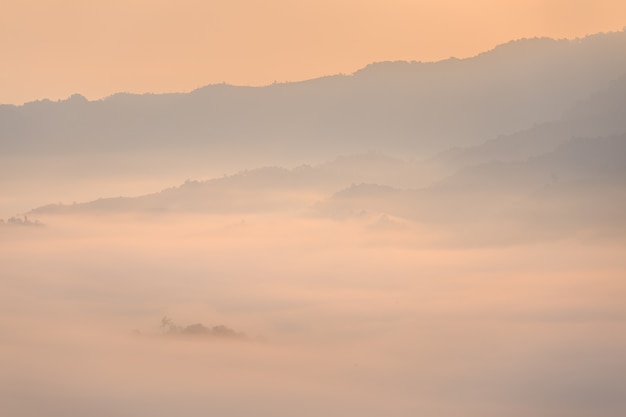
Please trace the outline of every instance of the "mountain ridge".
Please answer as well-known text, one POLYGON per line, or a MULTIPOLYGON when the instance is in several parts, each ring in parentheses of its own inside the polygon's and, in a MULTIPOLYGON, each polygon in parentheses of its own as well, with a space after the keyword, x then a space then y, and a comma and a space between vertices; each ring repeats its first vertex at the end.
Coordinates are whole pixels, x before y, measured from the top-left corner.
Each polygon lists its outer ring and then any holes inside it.
POLYGON ((519 130, 533 123, 547 121, 556 117, 572 102, 586 97, 626 73, 626 31, 591 36, 578 41, 520 41, 468 59, 442 61, 426 64, 374 64, 349 76, 339 75, 298 82, 256 87, 243 87, 215 84, 188 93, 156 94, 116 94, 102 100, 88 101, 77 94, 66 100, 0 108, 0 147, 17 154, 78 152, 82 154, 99 151, 120 152, 136 149, 183 149, 187 147, 219 153, 237 147, 247 147, 260 154, 266 154, 267 146, 280 147, 286 156, 307 153, 327 157, 361 150, 363 145, 383 151, 422 155, 454 146, 474 144, 478 141, 519 130), (410 68, 403 77, 396 71, 378 71, 384 68, 410 68))

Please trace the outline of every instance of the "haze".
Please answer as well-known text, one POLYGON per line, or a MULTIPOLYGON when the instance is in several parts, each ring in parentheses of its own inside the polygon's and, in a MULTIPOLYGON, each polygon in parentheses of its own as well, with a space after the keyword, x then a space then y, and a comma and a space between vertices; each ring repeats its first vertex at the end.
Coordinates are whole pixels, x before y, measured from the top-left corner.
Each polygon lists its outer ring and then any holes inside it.
POLYGON ((46 98, 57 100, 78 92, 91 99, 99 99, 121 91, 136 93, 189 91, 204 85, 224 82, 237 85, 266 85, 274 82, 296 81, 340 73, 351 73, 372 62, 395 60, 435 61, 454 56, 460 58, 472 56, 513 39, 539 37, 574 38, 597 32, 622 30, 626 21, 626 5, 620 0, 509 0, 505 1, 481 0, 470 2, 457 0, 423 1, 392 0, 383 2, 347 0, 293 1, 284 0, 184 1, 68 1, 25 0, 0 3, 0 48, 4 65, 0 66, 0 103, 20 103, 46 98))
POLYGON ((194 215, 100 216, 45 220, 56 226, 2 234, 2 316, 0 392, 3 414, 14 416, 105 416, 227 415, 231 416, 350 415, 369 416, 431 414, 450 416, 550 415, 555 416, 618 416, 625 410, 625 320, 623 271, 626 266, 623 245, 573 240, 481 248, 443 244, 435 230, 418 226, 386 227, 366 219, 343 222, 269 215, 214 216, 194 215), (170 336, 159 326, 166 315, 176 324, 225 325, 247 335, 244 340, 201 336, 170 336))
POLYGON ((260 416, 623 417, 626 413, 626 37, 624 6, 616 2, 385 2, 188 2, 30 2, 0 5, 0 42, 5 60, 0 72, 0 109, 0 417, 155 416, 260 416))

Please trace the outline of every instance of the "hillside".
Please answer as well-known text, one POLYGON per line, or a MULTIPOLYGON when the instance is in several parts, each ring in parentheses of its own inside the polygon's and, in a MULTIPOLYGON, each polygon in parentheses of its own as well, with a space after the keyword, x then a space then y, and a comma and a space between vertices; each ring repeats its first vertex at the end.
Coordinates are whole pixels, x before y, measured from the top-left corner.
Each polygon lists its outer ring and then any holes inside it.
POLYGON ((576 40, 526 39, 509 43, 472 58, 460 60, 452 59, 435 63, 393 62, 373 64, 349 76, 335 76, 300 82, 273 85, 259 88, 211 85, 186 94, 139 95, 117 94, 103 100, 90 102, 77 94, 62 102, 39 101, 19 106, 0 106, 0 145, 4 155, 86 155, 102 152, 180 150, 205 152, 207 156, 252 152, 268 158, 275 154, 291 158, 304 154, 331 157, 370 148, 390 152, 409 152, 418 156, 456 146, 473 145, 501 134, 511 133, 559 117, 571 104, 604 88, 626 73, 626 31, 592 36, 576 40))

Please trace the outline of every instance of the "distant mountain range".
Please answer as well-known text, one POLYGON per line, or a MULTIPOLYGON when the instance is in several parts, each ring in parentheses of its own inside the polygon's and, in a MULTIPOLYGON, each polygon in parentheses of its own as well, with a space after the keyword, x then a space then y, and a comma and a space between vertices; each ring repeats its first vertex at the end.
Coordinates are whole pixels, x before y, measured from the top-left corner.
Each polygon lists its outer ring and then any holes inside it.
POLYGON ((92 103, 77 95, 63 102, 38 102, 20 106, 0 106, 0 144, 4 152, 0 159, 21 161, 13 170, 44 179, 53 171, 37 168, 41 161, 80 161, 88 178, 91 161, 116 160, 115 154, 127 157, 127 165, 102 165, 103 177, 129 178, 153 164, 153 172, 168 170, 184 172, 185 167, 197 162, 208 169, 215 163, 240 160, 248 154, 262 167, 203 181, 192 181, 155 193, 134 197, 103 198, 84 203, 47 205, 33 210, 33 214, 140 211, 232 213, 290 211, 341 218, 375 212, 420 223, 448 225, 535 221, 544 225, 569 224, 564 230, 611 225, 621 231, 626 204, 626 38, 626 32, 594 35, 578 40, 529 39, 509 43, 473 58, 432 63, 375 63, 350 76, 334 76, 298 83, 278 84, 260 88, 209 86, 188 94, 140 95, 120 94, 92 103), (302 155, 323 157, 332 162, 303 165, 294 162, 302 155), (274 161, 283 157, 297 168, 280 168, 274 161))
POLYGON ((49 213, 110 212, 140 211, 163 212, 205 212, 220 213, 280 211, 298 209, 303 209, 349 184, 366 181, 383 182, 399 185, 412 177, 418 166, 380 153, 369 152, 362 154, 340 157, 330 162, 314 166, 305 165, 290 169, 275 167, 267 167, 243 171, 236 174, 204 181, 187 181, 182 185, 166 189, 159 192, 136 197, 102 198, 91 202, 67 205, 63 204, 52 204, 33 210, 35 214, 49 213))
POLYGON ((447 60, 433 63, 409 62, 389 62, 373 64, 349 76, 337 75, 307 81, 259 87, 237 87, 226 85, 210 85, 186 94, 117 94, 102 100, 88 101, 78 94, 58 103, 45 100, 18 106, 0 105, 0 145, 3 155, 88 155, 97 153, 173 151, 204 152, 207 156, 251 154, 268 159, 280 154, 284 159, 313 154, 323 159, 369 149, 420 156, 452 147, 474 145, 502 134, 510 134, 538 123, 548 122, 558 118, 575 103, 590 96, 626 74, 626 31, 589 36, 578 40, 528 39, 510 42, 472 58, 447 60))
MULTIPOLYGON (((126 212, 223 213, 296 212, 302 214, 343 219, 357 216, 377 214, 442 227, 476 227, 488 225, 492 228, 498 225, 513 223, 529 232, 573 233, 580 230, 626 231, 626 134, 613 136, 568 140, 551 151, 522 160, 506 161, 493 160, 489 162, 466 166, 455 173, 429 186, 415 189, 394 187, 381 183, 357 182, 365 178, 391 179, 419 168, 419 163, 409 163, 380 154, 371 153, 342 158, 315 167, 303 166, 291 170, 272 167, 262 168, 207 181, 193 181, 155 193, 132 198, 105 198, 85 203, 68 205, 60 204, 47 205, 34 210, 30 214, 37 215, 92 213, 101 214, 126 212), (333 193, 340 185, 351 181, 352 185, 333 193)), ((470 150, 478 152, 482 147, 470 150)))
POLYGON ((488 162, 493 160, 504 161, 518 161, 533 157, 555 149, 561 144, 572 138, 582 138, 615 135, 626 132, 626 74, 611 83, 605 88, 597 92, 585 99, 577 102, 564 111, 562 116, 548 122, 537 124, 512 134, 500 135, 477 146, 453 148, 431 157, 427 164, 431 168, 437 170, 441 174, 449 174, 463 167, 488 162))
POLYGON ((506 161, 497 160, 466 167, 428 187, 414 190, 400 189, 370 184, 355 185, 334 195, 321 206, 326 215, 344 217, 367 213, 384 213, 421 223, 439 225, 445 228, 466 227, 485 227, 485 233, 494 233, 487 230, 513 224, 529 233, 554 233, 558 235, 588 231, 625 235, 626 231, 626 134, 614 136, 569 140, 551 151, 524 160, 506 161))

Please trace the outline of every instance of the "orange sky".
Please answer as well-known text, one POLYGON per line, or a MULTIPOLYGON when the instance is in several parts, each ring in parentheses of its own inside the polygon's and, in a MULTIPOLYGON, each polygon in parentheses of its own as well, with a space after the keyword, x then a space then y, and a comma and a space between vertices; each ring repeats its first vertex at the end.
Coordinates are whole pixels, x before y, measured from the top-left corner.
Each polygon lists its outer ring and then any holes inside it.
POLYGON ((58 99, 78 92, 93 100, 119 91, 140 92, 188 91, 207 84, 223 82, 246 85, 262 85, 277 81, 294 81, 343 72, 351 73, 371 62, 387 60, 439 60, 450 56, 463 57, 470 56, 512 39, 537 36, 574 37, 597 32, 622 30, 626 25, 626 3, 622 0, 379 0, 176 0, 22 0, 0 2, 0 103, 19 103, 43 98, 58 99))

